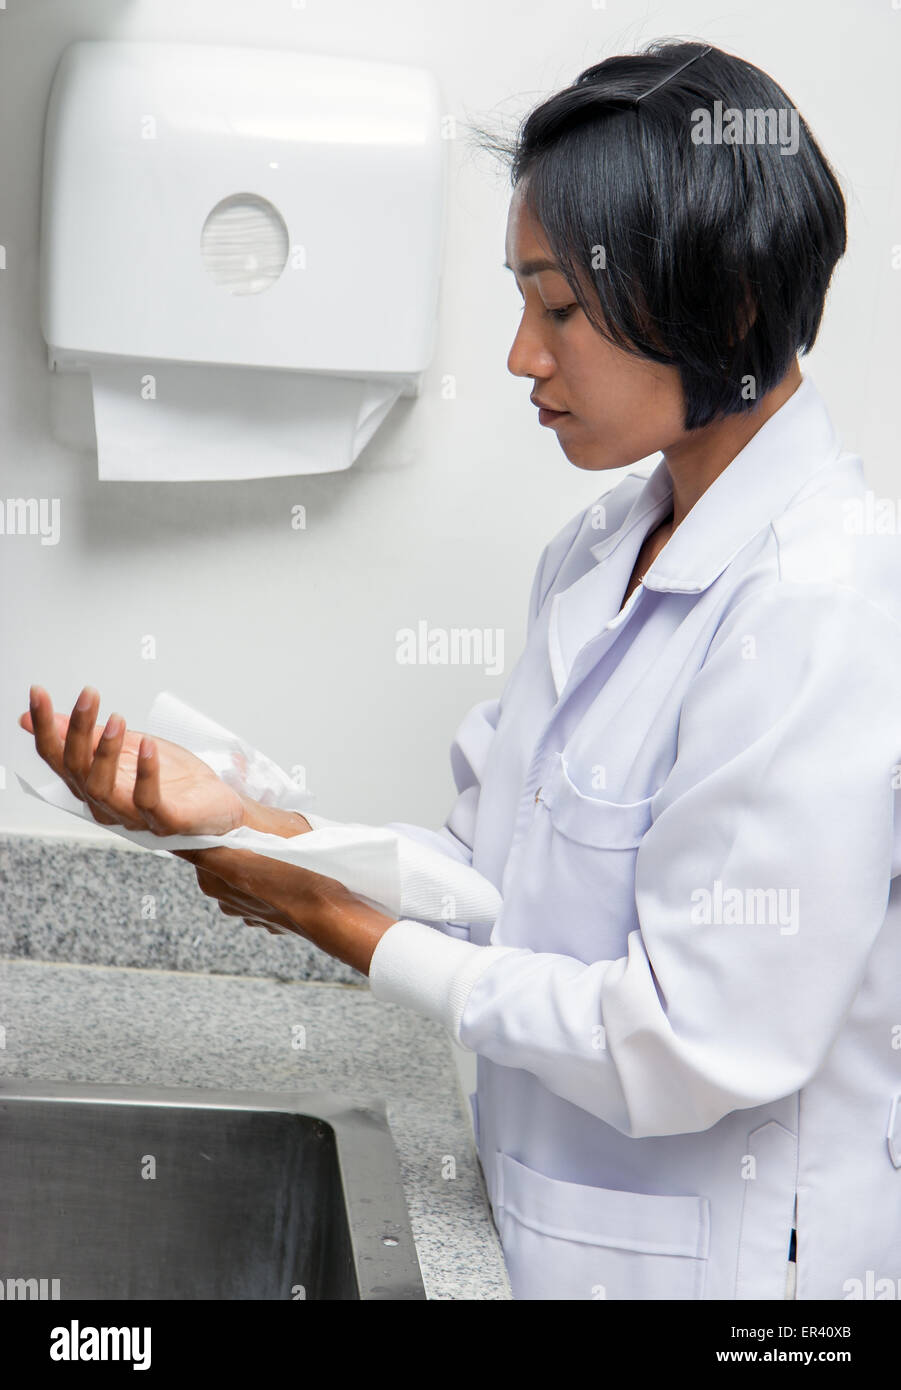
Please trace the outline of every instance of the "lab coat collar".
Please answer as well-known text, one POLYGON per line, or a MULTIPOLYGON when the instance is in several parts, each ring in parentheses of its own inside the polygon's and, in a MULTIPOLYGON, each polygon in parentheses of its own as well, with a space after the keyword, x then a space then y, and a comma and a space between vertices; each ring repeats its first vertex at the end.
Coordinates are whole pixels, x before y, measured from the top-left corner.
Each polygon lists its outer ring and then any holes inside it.
MULTIPOLYGON (((694 593, 706 590, 757 532, 780 514, 813 473, 841 454, 841 445, 824 402, 812 380, 804 375, 798 389, 763 425, 696 502, 644 575, 643 586, 657 591, 694 593)), ((598 563, 606 560, 652 513, 667 514, 673 485, 662 455, 615 533, 589 548, 598 563)), ((650 528, 644 525, 642 539, 650 528)))

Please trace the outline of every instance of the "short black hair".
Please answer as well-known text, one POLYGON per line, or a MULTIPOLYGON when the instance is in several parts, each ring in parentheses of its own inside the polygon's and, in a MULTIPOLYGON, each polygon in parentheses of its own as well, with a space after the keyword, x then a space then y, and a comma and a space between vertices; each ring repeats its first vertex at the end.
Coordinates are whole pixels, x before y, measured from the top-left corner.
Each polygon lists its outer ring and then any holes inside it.
POLYGON ((816 340, 832 271, 846 247, 845 203, 836 177, 787 94, 771 77, 750 63, 704 43, 655 40, 637 53, 610 57, 584 70, 572 84, 531 110, 512 141, 475 126, 478 143, 508 161, 513 187, 525 178, 523 193, 579 303, 598 332, 623 349, 679 369, 685 398, 685 429, 696 429, 719 417, 748 410, 783 378, 797 352, 808 352, 816 340), (787 153, 768 117, 767 139, 734 139, 741 126, 730 126, 732 140, 703 143, 702 111, 716 117, 718 101, 727 118, 731 109, 761 120, 766 112, 785 112, 783 130, 794 129, 797 149, 787 153), (597 266, 601 246, 607 266, 597 266), (742 387, 750 377, 754 396, 742 387))

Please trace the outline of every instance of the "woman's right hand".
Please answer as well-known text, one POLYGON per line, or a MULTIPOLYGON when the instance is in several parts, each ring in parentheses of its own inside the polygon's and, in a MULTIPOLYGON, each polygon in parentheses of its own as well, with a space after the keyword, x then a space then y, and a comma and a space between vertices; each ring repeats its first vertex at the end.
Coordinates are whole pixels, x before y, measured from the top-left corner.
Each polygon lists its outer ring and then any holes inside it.
POLYGON ((93 687, 85 687, 69 717, 54 713, 49 694, 38 686, 31 687, 29 711, 18 720, 21 727, 34 735, 37 752, 78 798, 86 802, 95 820, 104 825, 120 824, 131 830, 148 830, 157 835, 220 835, 249 822, 248 801, 222 781, 207 764, 179 745, 127 729, 123 718, 112 714, 105 728, 96 723, 101 696, 93 687))

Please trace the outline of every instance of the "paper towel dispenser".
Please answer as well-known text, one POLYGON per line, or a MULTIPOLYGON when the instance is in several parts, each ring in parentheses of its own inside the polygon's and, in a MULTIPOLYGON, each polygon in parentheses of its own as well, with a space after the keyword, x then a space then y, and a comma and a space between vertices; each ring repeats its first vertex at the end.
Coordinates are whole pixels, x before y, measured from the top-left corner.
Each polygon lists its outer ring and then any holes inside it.
POLYGON ((348 466, 399 395, 415 395, 433 352, 444 225, 445 167, 438 88, 431 73, 413 67, 304 53, 183 44, 88 40, 67 47, 54 76, 46 119, 41 236, 41 321, 51 368, 91 372, 101 477, 235 477, 324 471, 348 466))

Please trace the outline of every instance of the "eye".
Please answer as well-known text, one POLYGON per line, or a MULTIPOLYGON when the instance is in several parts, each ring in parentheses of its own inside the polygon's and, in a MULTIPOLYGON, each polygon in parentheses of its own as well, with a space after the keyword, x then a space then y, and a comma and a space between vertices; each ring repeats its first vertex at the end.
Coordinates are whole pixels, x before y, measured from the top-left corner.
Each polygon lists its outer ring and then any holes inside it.
POLYGON ((575 303, 555 309, 547 309, 545 316, 560 322, 565 321, 579 305, 575 303))

